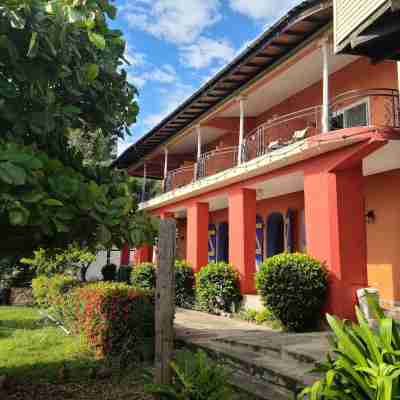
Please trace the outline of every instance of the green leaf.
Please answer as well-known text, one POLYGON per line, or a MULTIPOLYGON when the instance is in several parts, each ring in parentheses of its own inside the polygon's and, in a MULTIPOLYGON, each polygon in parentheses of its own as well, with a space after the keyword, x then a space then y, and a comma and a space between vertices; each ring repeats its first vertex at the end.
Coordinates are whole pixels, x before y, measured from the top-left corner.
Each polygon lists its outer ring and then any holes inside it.
POLYGON ((111 232, 110 232, 106 226, 102 225, 99 226, 99 227, 97 236, 100 242, 105 244, 110 242, 112 238, 111 232))
POLYGON ((25 225, 28 221, 30 215, 29 211, 23 208, 17 208, 9 211, 9 218, 11 225, 17 226, 21 226, 25 225))
POLYGON ((90 82, 95 81, 99 74, 99 68, 97 64, 92 64, 92 63, 90 64, 85 64, 84 69, 87 80, 90 82))
POLYGON ((64 206, 64 204, 60 201, 56 199, 50 198, 48 199, 47 199, 42 203, 49 206, 60 207, 64 206))
POLYGON ((97 33, 90 31, 88 33, 89 40, 99 49, 104 50, 106 46, 106 44, 105 40, 103 36, 97 33))
POLYGON ((37 32, 32 32, 31 38, 30 41, 29 48, 27 53, 27 57, 32 58, 34 58, 37 54, 39 46, 38 45, 37 36, 38 36, 37 32))
POLYGON ((28 192, 30 193, 26 193, 21 197, 22 199, 22 201, 29 203, 36 203, 43 199, 44 195, 44 193, 36 192, 28 192))
POLYGON ((12 184, 17 186, 26 184, 25 183, 27 177, 26 173, 24 169, 10 162, 3 162, 5 163, 0 163, 0 179, 9 184, 12 184))

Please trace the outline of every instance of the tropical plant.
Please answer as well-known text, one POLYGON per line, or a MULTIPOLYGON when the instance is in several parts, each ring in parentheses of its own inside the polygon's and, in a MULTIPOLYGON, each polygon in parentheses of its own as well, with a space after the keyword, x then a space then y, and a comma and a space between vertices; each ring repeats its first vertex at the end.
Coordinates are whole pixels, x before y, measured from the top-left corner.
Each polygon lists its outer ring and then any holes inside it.
POLYGON ((328 314, 327 319, 333 333, 332 347, 336 357, 328 356, 328 361, 315 371, 324 373, 324 377, 308 387, 299 395, 299 399, 322 400, 392 400, 400 398, 400 331, 398 325, 390 318, 386 318, 382 311, 377 312, 378 317, 376 329, 372 329, 358 308, 356 312, 358 324, 347 321, 342 321, 328 314))
POLYGON ((261 266, 259 271, 256 275, 256 285, 264 303, 289 331, 305 331, 317 328, 320 318, 322 305, 324 304, 327 290, 327 273, 322 264, 318 261, 305 254, 295 253, 293 254, 285 253, 273 257, 267 258, 261 266))
POLYGON ((199 351, 195 354, 188 351, 181 351, 177 353, 176 360, 170 364, 174 372, 172 385, 161 385, 149 384, 145 386, 147 392, 158 396, 162 399, 179 400, 231 400, 233 395, 232 389, 229 384, 230 375, 222 366, 208 358, 203 351, 199 351))
POLYGON ((56 0, 3 0, 0 5, 0 150, 0 221, 3 239, 0 243, 0 255, 30 256, 32 251, 40 247, 63 248, 74 242, 95 248, 98 244, 121 247, 125 241, 133 247, 153 242, 154 230, 149 219, 137 210, 137 181, 123 172, 104 167, 105 153, 115 145, 118 138, 130 133, 129 126, 135 122, 138 111, 135 88, 127 82, 127 74, 123 67, 125 46, 121 31, 109 29, 108 20, 116 16, 116 8, 107 0, 56 0))
POLYGON ((239 276, 237 271, 230 265, 224 262, 213 262, 201 269, 196 275, 196 305, 202 310, 212 313, 221 311, 230 312, 232 311, 232 307, 238 305, 242 298, 239 285, 239 276))
POLYGON ((82 281, 86 281, 86 273, 91 264, 95 261, 96 257, 88 248, 81 248, 76 245, 70 245, 66 250, 53 251, 42 249, 35 251, 33 258, 24 258, 20 261, 34 268, 37 274, 40 275, 52 276, 56 274, 65 273, 69 273, 73 275, 79 275, 79 277, 82 281))

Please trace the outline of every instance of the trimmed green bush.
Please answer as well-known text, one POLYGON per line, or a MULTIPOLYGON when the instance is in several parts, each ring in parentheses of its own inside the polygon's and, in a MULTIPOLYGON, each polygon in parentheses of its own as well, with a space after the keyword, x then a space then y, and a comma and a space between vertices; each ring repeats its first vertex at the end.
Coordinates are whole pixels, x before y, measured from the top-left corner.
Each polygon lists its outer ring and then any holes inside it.
POLYGON ((265 260, 256 276, 256 285, 264 303, 288 330, 298 332, 311 330, 316 328, 320 319, 320 314, 321 308, 325 301, 327 289, 327 272, 320 262, 305 254, 296 253, 292 254, 284 253, 265 260))
POLYGON ((216 263, 210 263, 199 271, 196 275, 196 305, 202 310, 209 312, 215 312, 222 311, 229 312, 232 310, 232 306, 239 304, 242 298, 239 285, 239 276, 237 271, 229 264, 222 262, 218 262, 216 263))
POLYGON ((130 284, 131 282, 132 266, 130 265, 122 265, 118 268, 117 275, 117 281, 120 282, 130 284))
POLYGON ((68 275, 59 274, 52 277, 48 277, 44 275, 42 275, 32 280, 32 285, 33 295, 35 300, 38 305, 45 308, 49 308, 54 305, 54 303, 59 296, 63 296, 69 291, 73 288, 79 285, 79 281, 75 278, 68 275))
POLYGON ((75 289, 72 294, 77 316, 75 326, 76 330, 83 334, 91 348, 95 350, 97 357, 116 357, 121 360, 134 361, 149 360, 153 354, 155 332, 154 323, 154 304, 152 292, 146 291, 139 291, 125 284, 119 283, 108 283, 102 282, 75 289))
POLYGON ((132 269, 131 276, 131 284, 135 289, 144 290, 155 290, 156 282, 156 269, 153 263, 143 263, 136 266, 132 269))
POLYGON ((195 299, 195 278, 193 270, 191 266, 186 262, 182 260, 176 260, 175 265, 175 274, 176 296, 176 305, 179 307, 190 308, 194 305, 195 299))

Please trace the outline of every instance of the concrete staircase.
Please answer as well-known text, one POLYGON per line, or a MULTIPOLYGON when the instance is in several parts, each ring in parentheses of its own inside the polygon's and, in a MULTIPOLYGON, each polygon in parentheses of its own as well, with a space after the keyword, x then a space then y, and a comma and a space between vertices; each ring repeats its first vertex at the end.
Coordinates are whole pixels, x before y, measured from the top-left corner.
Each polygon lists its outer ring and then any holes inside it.
POLYGON ((232 384, 258 399, 273 400, 282 400, 295 399, 296 394, 305 386, 314 382, 319 376, 310 372, 317 364, 325 360, 328 349, 328 335, 324 333, 296 334, 289 334, 266 330, 258 330, 256 325, 254 330, 248 329, 241 331, 236 328, 231 331, 226 329, 222 332, 211 331, 208 336, 204 330, 200 333, 194 329, 191 336, 186 329, 184 335, 178 328, 177 335, 178 341, 185 346, 193 350, 202 349, 212 357, 225 365, 233 374, 232 384))

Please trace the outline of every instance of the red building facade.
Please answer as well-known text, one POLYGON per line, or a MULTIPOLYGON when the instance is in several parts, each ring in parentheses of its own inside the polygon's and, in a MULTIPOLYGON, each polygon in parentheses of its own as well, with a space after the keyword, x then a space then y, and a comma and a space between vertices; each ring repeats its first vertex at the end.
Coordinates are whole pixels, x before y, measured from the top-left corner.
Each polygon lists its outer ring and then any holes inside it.
MULTIPOLYGON (((283 251, 304 251, 324 262, 330 272, 330 289, 327 310, 343 317, 353 317, 356 289, 370 285, 378 288, 385 305, 396 307, 400 297, 400 248, 397 244, 400 238, 400 118, 397 65, 390 61, 374 64, 364 57, 334 54, 332 42, 332 8, 325 2, 314 1, 297 7, 258 39, 236 59, 147 135, 125 152, 118 160, 119 167, 127 168, 132 175, 163 179, 164 193, 142 203, 140 208, 161 218, 171 217, 177 220, 177 239, 178 255, 188 261, 196 272, 212 260, 226 260, 239 271, 242 291, 245 295, 255 295, 254 275, 260 260, 283 251)), ((139 261, 151 261, 150 251, 140 250, 146 254, 139 261)))

